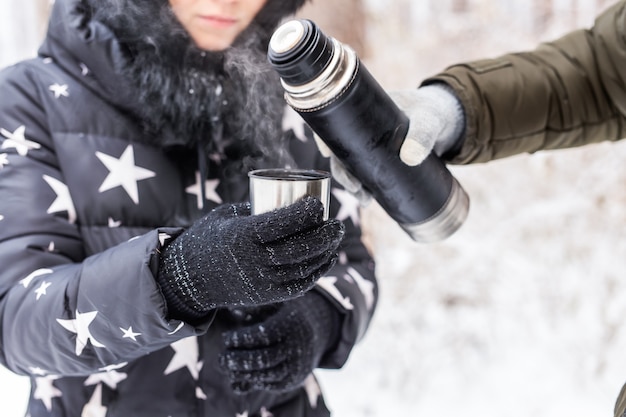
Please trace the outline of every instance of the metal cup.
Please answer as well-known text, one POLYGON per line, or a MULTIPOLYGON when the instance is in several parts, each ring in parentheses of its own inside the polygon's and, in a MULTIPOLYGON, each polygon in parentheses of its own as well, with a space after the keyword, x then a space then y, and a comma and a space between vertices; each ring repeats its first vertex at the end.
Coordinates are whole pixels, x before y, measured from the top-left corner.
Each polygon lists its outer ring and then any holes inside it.
POLYGON ((248 172, 249 179, 251 211, 252 215, 259 214, 290 205, 307 196, 315 197, 322 202, 324 209, 324 220, 329 219, 330 186, 331 176, 329 172, 317 170, 291 169, 260 169, 248 172))

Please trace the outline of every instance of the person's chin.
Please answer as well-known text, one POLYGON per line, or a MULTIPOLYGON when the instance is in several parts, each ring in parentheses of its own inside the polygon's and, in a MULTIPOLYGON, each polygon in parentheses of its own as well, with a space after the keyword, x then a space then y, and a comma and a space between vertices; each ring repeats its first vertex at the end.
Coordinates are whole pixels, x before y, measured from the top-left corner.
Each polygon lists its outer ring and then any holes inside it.
POLYGON ((218 52, 223 51, 227 49, 233 44, 234 38, 227 36, 223 36, 219 37, 215 36, 200 38, 194 39, 196 46, 200 49, 211 52, 218 52))

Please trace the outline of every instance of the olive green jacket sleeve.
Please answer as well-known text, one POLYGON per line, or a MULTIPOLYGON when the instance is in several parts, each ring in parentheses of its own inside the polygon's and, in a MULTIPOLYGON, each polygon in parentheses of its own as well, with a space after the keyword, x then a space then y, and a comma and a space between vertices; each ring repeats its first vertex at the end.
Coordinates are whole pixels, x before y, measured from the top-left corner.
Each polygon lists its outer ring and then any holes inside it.
POLYGON ((614 141, 626 137, 626 1, 619 1, 596 19, 594 26, 588 30, 577 30, 553 42, 541 44, 533 51, 507 54, 497 58, 455 65, 423 83, 444 82, 453 88, 463 105, 466 116, 465 136, 460 151, 449 158, 449 163, 464 164, 482 162, 522 153, 579 146, 606 140, 614 141))

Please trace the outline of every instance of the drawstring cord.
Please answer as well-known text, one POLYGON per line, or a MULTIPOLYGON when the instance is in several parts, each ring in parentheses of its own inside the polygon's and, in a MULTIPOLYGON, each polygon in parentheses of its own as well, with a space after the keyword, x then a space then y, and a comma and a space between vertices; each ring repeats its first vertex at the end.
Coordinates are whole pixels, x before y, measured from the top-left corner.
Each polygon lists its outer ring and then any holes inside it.
MULTIPOLYGON (((212 113, 213 115, 211 121, 211 133, 210 146, 215 147, 221 152, 220 148, 223 140, 223 124, 220 116, 221 112, 220 111, 221 103, 219 99, 222 91, 221 86, 216 89, 217 99, 214 101, 215 105, 212 113)), ((197 143, 198 165, 200 176, 200 189, 202 201, 202 211, 205 212, 206 192, 206 183, 209 173, 209 162, 208 149, 200 139, 197 143)))
POLYGON ((208 174, 208 160, 206 152, 203 145, 201 141, 198 141, 197 144, 198 165, 200 176, 200 185, 201 199, 202 203, 201 208, 204 211, 206 199, 206 181, 208 174))

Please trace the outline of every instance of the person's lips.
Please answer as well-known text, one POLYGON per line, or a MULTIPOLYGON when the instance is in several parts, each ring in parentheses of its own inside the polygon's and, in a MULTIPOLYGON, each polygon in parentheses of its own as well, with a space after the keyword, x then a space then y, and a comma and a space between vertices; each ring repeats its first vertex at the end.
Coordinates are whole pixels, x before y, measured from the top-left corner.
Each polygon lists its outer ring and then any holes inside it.
POLYGON ((232 26, 236 24, 237 20, 234 18, 226 17, 222 16, 206 15, 199 17, 207 24, 215 27, 222 28, 227 28, 232 26))

